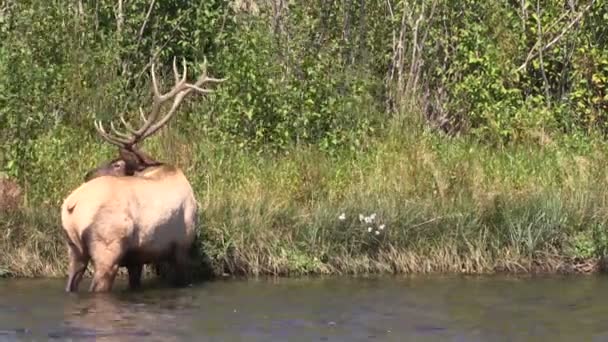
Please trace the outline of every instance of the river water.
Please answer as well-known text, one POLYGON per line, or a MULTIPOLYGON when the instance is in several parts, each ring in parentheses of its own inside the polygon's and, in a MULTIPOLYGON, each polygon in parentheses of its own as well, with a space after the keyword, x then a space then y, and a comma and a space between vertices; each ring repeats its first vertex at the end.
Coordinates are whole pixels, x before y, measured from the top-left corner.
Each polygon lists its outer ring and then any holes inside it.
POLYGON ((117 282, 113 293, 92 295, 85 292, 87 284, 84 280, 79 294, 63 293, 64 280, 0 279, 0 341, 94 341, 396 341, 608 341, 608 277, 599 276, 539 277, 489 277, 417 276, 394 278, 353 278, 347 277, 211 281, 180 289, 170 288, 151 280, 140 291, 128 291, 124 282, 117 282))

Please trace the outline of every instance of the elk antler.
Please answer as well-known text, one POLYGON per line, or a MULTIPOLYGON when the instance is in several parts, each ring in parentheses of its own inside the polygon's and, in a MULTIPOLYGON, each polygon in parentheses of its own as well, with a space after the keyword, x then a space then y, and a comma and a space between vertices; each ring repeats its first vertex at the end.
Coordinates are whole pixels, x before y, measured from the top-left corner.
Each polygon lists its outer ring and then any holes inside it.
POLYGON ((101 122, 96 120, 94 123, 97 131, 103 139, 112 144, 122 148, 132 149, 137 144, 156 132, 166 124, 175 113, 184 98, 193 91, 200 93, 211 93, 214 91, 201 87, 206 83, 217 83, 225 81, 225 78, 220 79, 207 76, 207 61, 205 57, 203 64, 203 70, 197 81, 193 84, 186 82, 187 72, 185 58, 183 61, 183 72, 181 78, 178 72, 175 57, 173 60, 173 68, 175 80, 175 84, 171 90, 164 94, 160 93, 154 70, 154 63, 151 64, 151 72, 153 96, 153 102, 149 115, 146 117, 142 108, 139 108, 141 118, 143 122, 142 126, 138 129, 134 129, 125 119, 123 114, 120 115, 120 119, 128 132, 122 132, 116 129, 113 123, 110 123, 111 132, 107 132, 104 128, 101 122), (173 97, 173 102, 168 112, 161 118, 159 118, 162 105, 173 97))

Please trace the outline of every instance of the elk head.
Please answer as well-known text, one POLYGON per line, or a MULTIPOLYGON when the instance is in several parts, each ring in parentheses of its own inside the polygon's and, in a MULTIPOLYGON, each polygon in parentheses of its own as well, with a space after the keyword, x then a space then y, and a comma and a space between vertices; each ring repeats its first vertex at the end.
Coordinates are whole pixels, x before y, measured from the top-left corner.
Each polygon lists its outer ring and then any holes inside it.
POLYGON ((159 166, 163 165, 164 163, 155 160, 145 153, 140 150, 135 146, 133 146, 129 149, 124 147, 119 147, 119 157, 116 158, 86 173, 85 178, 85 182, 97 177, 109 175, 116 176, 134 176, 150 167, 159 166))
POLYGON ((160 93, 154 70, 154 63, 151 64, 151 72, 153 100, 149 113, 145 114, 140 106, 140 116, 143 123, 140 128, 134 129, 125 119, 123 114, 119 117, 126 130, 122 131, 117 130, 112 122, 110 126, 111 132, 107 132, 100 121, 95 121, 95 127, 98 133, 105 141, 118 147, 119 156, 112 160, 86 173, 85 182, 97 177, 108 175, 119 176, 134 176, 149 168, 163 165, 163 163, 154 159, 137 148, 136 145, 155 133, 171 119, 184 98, 193 91, 199 93, 210 93, 214 91, 201 87, 206 83, 215 83, 224 81, 225 79, 212 78, 207 76, 207 62, 205 58, 203 65, 203 70, 197 81, 193 84, 186 82, 187 72, 185 60, 183 62, 183 72, 180 78, 174 57, 173 66, 175 84, 169 91, 163 94, 160 93), (174 99, 170 108, 164 116, 160 117, 161 107, 170 99, 174 99))

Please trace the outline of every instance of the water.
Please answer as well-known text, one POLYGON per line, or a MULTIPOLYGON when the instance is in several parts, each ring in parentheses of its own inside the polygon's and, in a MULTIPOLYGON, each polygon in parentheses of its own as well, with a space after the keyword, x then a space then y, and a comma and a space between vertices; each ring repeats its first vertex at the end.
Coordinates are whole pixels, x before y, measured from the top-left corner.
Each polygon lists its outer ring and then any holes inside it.
MULTIPOLYGON (((124 282, 119 282, 113 293, 92 295, 87 293, 67 294, 63 292, 63 280, 0 280, 0 341, 78 341, 82 340, 113 341, 462 341, 608 341, 608 277, 597 276, 577 277, 433 277, 400 278, 344 278, 214 281, 180 289, 169 288, 153 282, 137 292, 126 291, 124 282)), ((83 281, 82 289, 89 285, 83 281)))

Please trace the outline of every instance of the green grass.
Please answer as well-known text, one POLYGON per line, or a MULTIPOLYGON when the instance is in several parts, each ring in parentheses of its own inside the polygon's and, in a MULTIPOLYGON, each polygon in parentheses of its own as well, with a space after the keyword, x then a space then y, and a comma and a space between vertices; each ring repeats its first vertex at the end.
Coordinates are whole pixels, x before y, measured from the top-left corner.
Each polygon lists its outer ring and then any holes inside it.
MULTIPOLYGON (((148 151, 181 165, 190 178, 202 206, 198 263, 202 266, 206 259, 214 274, 255 275, 347 274, 452 272, 459 273, 526 272, 596 272, 608 244, 606 218, 608 214, 607 176, 604 167, 608 160, 605 149, 592 141, 579 144, 585 148, 569 147, 566 141, 495 148, 464 139, 445 138, 422 131, 408 131, 371 141, 366 150, 328 155, 311 148, 298 147, 280 155, 256 154, 233 148, 176 136, 164 136, 148 144, 148 151), (358 218, 376 213, 375 222, 367 224, 358 218)), ((32 159, 32 177, 27 186, 28 205, 18 213, 0 213, 0 274, 16 276, 64 276, 66 267, 65 252, 59 225, 59 206, 63 197, 80 182, 86 169, 113 153, 92 139, 77 139, 77 132, 65 131, 41 138, 39 156, 32 159)))

